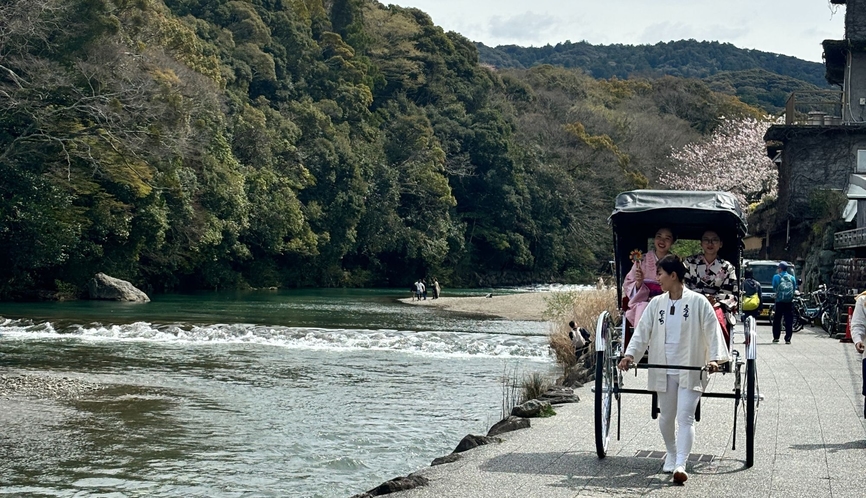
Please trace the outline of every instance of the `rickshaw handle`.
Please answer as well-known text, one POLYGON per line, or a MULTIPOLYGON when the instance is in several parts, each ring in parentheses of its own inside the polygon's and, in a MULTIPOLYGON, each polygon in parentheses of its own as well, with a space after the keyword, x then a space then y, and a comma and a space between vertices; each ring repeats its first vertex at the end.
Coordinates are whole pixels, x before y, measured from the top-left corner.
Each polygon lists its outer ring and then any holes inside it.
POLYGON ((686 370, 703 371, 708 370, 706 366, 701 367, 689 366, 668 365, 660 364, 647 364, 649 363, 642 364, 638 364, 633 365, 637 368, 647 368, 645 369, 660 368, 678 370, 686 370))

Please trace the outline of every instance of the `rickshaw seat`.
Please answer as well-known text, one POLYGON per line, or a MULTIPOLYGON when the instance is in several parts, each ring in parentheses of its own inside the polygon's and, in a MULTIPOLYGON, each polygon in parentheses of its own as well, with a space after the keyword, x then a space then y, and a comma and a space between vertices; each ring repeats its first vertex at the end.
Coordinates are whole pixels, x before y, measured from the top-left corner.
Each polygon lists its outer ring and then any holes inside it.
MULTIPOLYGON (((623 296, 622 301, 622 312, 623 320, 625 324, 624 341, 622 347, 622 351, 626 350, 631 339, 634 333, 634 325, 625 317, 625 313, 629 308, 629 299, 627 296, 623 296)), ((641 358, 640 363, 648 363, 648 355, 645 355, 641 358)))
POLYGON ((634 325, 625 317, 625 312, 629 310, 629 298, 624 295, 621 302, 622 303, 621 307, 623 320, 626 325, 625 327, 624 342, 622 347, 624 352, 627 348, 634 331, 634 325))

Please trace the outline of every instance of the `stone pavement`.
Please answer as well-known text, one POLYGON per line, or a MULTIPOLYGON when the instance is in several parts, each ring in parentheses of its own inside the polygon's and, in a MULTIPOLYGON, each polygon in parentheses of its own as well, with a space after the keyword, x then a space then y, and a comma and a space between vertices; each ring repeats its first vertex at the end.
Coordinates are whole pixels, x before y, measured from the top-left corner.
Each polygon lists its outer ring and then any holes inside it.
MULTIPOLYGON (((793 335, 793 345, 772 344, 769 325, 759 324, 758 385, 764 398, 759 407, 755 443, 755 465, 745 468, 745 422, 742 412, 738 420, 737 449, 732 451, 733 399, 703 399, 701 421, 696 424, 696 441, 692 453, 712 456, 712 460, 689 464, 689 480, 682 486, 673 483, 669 474, 661 473, 662 459, 636 456, 641 452, 656 451, 663 455, 664 447, 656 420, 650 417, 651 398, 647 395, 627 394, 622 395, 621 440, 616 440, 617 413, 615 406, 611 424, 613 434, 606 459, 598 459, 594 447, 593 396, 589 384, 575 391, 582 398, 579 403, 556 406, 557 416, 545 419, 532 419, 532 427, 500 436, 504 441, 465 451, 457 462, 426 468, 417 473, 429 479, 429 486, 392 494, 393 498, 560 497, 591 496, 699 496, 722 495, 744 497, 853 497, 866 495, 866 424, 863 419, 864 398, 861 394, 861 365, 852 345, 827 337, 820 328, 807 328, 793 335)), ((732 375, 714 374, 707 391, 730 392, 733 385, 732 375)), ((636 379, 632 371, 626 374, 625 387, 646 388, 646 373, 642 369, 636 379)))

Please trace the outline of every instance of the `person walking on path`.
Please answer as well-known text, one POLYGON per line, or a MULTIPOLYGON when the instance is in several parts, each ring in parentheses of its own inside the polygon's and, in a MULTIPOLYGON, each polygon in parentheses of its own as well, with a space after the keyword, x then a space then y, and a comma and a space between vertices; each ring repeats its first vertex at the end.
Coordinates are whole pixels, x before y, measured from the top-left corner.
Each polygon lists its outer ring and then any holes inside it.
POLYGON ((773 276, 772 285, 775 296, 774 314, 772 327, 773 343, 778 343, 781 335, 781 323, 784 318, 785 332, 785 344, 791 344, 793 328, 793 306, 794 290, 797 286, 794 282, 794 278, 788 271, 788 264, 782 260, 778 265, 776 275, 773 276))
POLYGON ((437 279, 435 277, 433 280, 433 299, 438 299, 440 294, 440 284, 439 284, 437 279))
MULTIPOLYGON (((862 371, 862 394, 866 397, 866 354, 863 353, 866 351, 866 291, 856 298, 854 310, 851 320, 850 329, 853 343, 856 351, 861 355, 862 371)), ((864 400, 864 418, 866 418, 866 400, 864 400)))
MULTIPOLYGON (((719 370, 719 364, 731 360, 717 317, 710 302, 702 295, 684 287, 685 266, 677 255, 668 255, 658 262, 657 278, 664 292, 651 300, 636 328, 618 368, 626 371, 643 356, 649 347, 649 363, 684 366, 705 367, 711 373, 719 370)), ((664 472, 673 472, 673 481, 682 484, 689 478, 685 467, 694 442, 695 409, 709 381, 704 371, 671 369, 650 369, 648 373, 648 389, 657 392, 660 410, 659 426, 667 451, 663 468, 664 472)))
POLYGON ((751 316, 758 320, 762 305, 762 286, 754 277, 753 270, 747 268, 744 272, 742 312, 744 322, 746 317, 751 316))

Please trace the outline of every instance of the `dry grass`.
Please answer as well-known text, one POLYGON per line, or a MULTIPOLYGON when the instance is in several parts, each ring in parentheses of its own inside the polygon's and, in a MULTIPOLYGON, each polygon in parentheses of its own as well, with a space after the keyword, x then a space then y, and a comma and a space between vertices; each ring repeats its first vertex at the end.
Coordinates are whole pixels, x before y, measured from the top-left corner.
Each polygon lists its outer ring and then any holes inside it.
POLYGON ((522 387, 521 403, 534 399, 538 399, 551 387, 546 375, 539 372, 533 372, 527 375, 524 375, 522 387))
POLYGON ((558 324, 551 326, 555 329, 549 335, 549 345, 556 359, 556 362, 567 369, 577 363, 577 359, 574 354, 574 349, 568 334, 569 329, 566 322, 564 329, 558 324))
MULTIPOLYGON (((591 333, 594 339, 597 318, 602 311, 607 311, 616 317, 619 313, 616 301, 616 290, 611 287, 599 290, 595 289, 571 293, 570 309, 555 314, 551 331, 549 335, 549 344, 558 364, 562 366, 564 373, 578 362, 574 354, 574 350, 568 334, 569 330, 568 322, 573 320, 578 327, 583 327, 591 333)), ((561 302, 556 302, 561 311, 564 307, 561 302)))
POLYGON ((501 379, 502 398, 501 411, 501 418, 504 419, 508 417, 514 407, 527 401, 534 399, 539 399, 551 386, 551 382, 545 374, 538 372, 524 373, 520 374, 518 365, 514 365, 511 370, 506 366, 501 379))
MULTIPOLYGON (((616 289, 608 288, 566 292, 555 292, 544 298, 547 308, 543 314, 553 323, 549 338, 549 344, 558 364, 563 367, 563 379, 567 375, 568 371, 578 363, 571 341, 568 335, 569 329, 568 322, 574 320, 577 326, 587 329, 594 337, 597 319, 601 311, 608 311, 617 318, 619 314, 616 302, 616 289)), ((551 383, 544 374, 538 373, 520 374, 517 364, 510 368, 506 365, 501 379, 502 399, 501 414, 503 419, 509 415, 513 407, 530 399, 537 399, 551 387, 551 383)), ((593 360, 594 350, 591 346, 588 352, 593 360)))
POLYGON ((502 393, 501 408, 501 420, 507 418, 510 414, 513 407, 519 404, 519 393, 518 368, 515 364, 510 373, 507 364, 504 368, 503 375, 500 380, 502 393))

